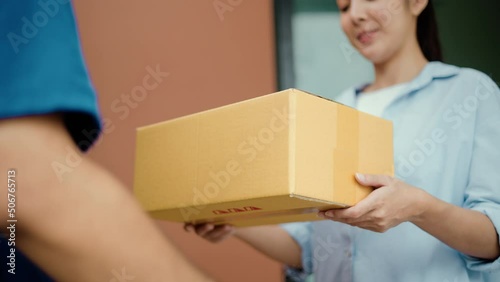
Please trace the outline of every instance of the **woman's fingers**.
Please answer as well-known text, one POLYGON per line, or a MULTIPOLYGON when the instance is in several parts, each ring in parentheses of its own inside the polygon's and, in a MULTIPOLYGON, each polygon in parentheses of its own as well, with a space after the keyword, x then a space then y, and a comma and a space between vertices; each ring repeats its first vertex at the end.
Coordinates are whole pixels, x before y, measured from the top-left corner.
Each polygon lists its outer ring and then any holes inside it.
POLYGON ((184 230, 188 232, 194 232, 195 230, 195 229, 194 225, 187 223, 185 224, 184 225, 184 230))
POLYGON ((225 239, 230 236, 234 233, 234 228, 231 226, 225 225, 221 225, 216 227, 204 237, 206 239, 214 243, 219 242, 225 239))
POLYGON ((208 233, 213 230, 215 226, 212 224, 200 224, 202 225, 198 225, 194 228, 196 229, 196 233, 200 236, 203 237, 208 233))
POLYGON ((190 224, 185 224, 184 229, 188 232, 195 232, 199 236, 211 242, 216 243, 224 240, 234 234, 234 227, 227 225, 221 225, 215 226, 214 224, 210 224, 200 224, 196 225, 190 224))

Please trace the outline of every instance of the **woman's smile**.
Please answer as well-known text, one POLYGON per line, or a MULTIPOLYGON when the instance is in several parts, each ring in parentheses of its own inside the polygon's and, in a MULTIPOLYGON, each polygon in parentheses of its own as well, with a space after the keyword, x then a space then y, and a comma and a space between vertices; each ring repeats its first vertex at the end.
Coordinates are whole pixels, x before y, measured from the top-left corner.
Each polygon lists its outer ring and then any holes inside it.
POLYGON ((379 31, 378 29, 374 29, 374 30, 363 31, 359 32, 356 36, 356 38, 361 44, 366 45, 371 44, 374 40, 379 31))

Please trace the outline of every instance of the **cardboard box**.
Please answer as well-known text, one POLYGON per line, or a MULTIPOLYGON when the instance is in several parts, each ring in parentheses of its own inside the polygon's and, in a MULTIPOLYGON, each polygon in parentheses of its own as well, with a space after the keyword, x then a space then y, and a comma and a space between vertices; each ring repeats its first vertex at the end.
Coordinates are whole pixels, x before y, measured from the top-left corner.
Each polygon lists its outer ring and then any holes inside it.
POLYGON ((371 188, 360 186, 354 179, 355 172, 393 174, 392 124, 388 121, 360 112, 354 109, 296 89, 290 89, 241 102, 144 127, 138 128, 134 188, 136 196, 146 210, 155 218, 181 222, 201 223, 205 222, 228 223, 237 226, 246 226, 301 221, 317 220, 317 210, 352 206, 371 193, 371 188))

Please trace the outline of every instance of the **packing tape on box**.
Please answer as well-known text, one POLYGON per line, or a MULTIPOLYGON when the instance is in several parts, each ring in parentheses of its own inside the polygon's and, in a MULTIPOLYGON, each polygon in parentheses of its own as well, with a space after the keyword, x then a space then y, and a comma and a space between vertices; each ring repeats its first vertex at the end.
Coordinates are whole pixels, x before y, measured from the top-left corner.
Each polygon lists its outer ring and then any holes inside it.
POLYGON ((351 203, 355 203, 359 196, 358 194, 358 189, 350 190, 341 187, 344 182, 345 184, 345 178, 352 178, 353 184, 357 186, 357 184, 353 174, 359 171, 360 156, 359 155, 359 140, 360 132, 359 120, 360 122, 359 114, 356 110, 352 109, 347 112, 350 123, 342 122, 338 119, 336 120, 337 140, 337 145, 333 153, 335 171, 333 175, 334 199, 340 202, 351 203), (347 150, 344 148, 354 148, 354 150, 347 150))

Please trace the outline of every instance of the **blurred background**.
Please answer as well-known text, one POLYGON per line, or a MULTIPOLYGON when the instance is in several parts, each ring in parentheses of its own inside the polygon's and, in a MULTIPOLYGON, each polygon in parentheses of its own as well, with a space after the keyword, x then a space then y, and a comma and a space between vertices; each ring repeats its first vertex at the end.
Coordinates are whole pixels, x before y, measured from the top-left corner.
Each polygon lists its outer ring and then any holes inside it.
MULTIPOLYGON (((333 0, 108 0, 74 0, 85 59, 98 94, 105 130, 90 156, 112 172, 132 191, 136 128, 142 126, 263 95, 292 86, 332 99, 345 88, 370 80, 373 76, 370 64, 352 49, 339 28, 339 13, 333 0), (167 74, 158 79, 158 85, 139 97, 130 97, 134 88, 143 84, 143 79, 152 68, 167 74)), ((498 83, 500 74, 499 46, 500 2, 488 0, 469 1, 463 0, 435 0, 445 62, 478 69, 489 75, 498 83)), ((219 281, 283 281, 282 266, 268 259, 233 238, 215 246, 183 231, 182 225, 158 221, 159 226, 191 260, 219 281)))
MULTIPOLYGON (((280 58, 280 88, 296 87, 332 99, 341 92, 351 86, 360 84, 372 80, 373 74, 372 65, 358 53, 353 50, 341 29, 339 20, 340 16, 335 0, 276 0, 277 6, 276 15, 279 20, 277 27, 278 43, 280 58)), ((487 0, 470 1, 464 0, 432 0, 438 21, 440 39, 445 63, 477 69, 489 75, 498 83, 500 74, 500 57, 498 51, 500 47, 500 2, 487 0)))

